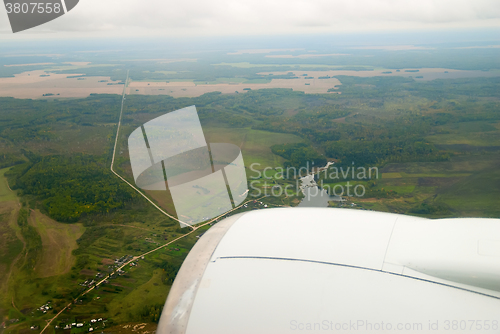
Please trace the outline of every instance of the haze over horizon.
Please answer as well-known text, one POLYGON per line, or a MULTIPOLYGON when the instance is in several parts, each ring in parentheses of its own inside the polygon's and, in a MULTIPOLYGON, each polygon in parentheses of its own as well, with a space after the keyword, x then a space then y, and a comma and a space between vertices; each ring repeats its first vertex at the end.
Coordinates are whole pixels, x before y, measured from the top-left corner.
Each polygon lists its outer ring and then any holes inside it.
POLYGON ((146 3, 133 0, 81 0, 74 10, 57 19, 26 31, 12 34, 5 9, 0 10, 0 40, 24 40, 29 39, 40 40, 59 39, 165 37, 269 36, 307 34, 333 34, 403 32, 453 31, 457 29, 464 31, 487 30, 497 30, 500 26, 500 2, 495 0, 480 0, 476 1, 458 0, 411 0, 405 1, 383 0, 323 0, 263 1, 219 0, 208 2, 196 0, 189 0, 182 2, 151 0, 146 3))

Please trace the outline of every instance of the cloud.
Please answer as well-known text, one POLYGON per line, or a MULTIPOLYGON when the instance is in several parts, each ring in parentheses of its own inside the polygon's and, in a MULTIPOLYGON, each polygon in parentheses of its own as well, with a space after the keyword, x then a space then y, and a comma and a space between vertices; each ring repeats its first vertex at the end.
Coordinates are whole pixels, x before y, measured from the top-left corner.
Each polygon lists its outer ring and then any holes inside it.
MULTIPOLYGON (((24 33, 26 35, 43 32, 56 32, 60 34, 77 33, 81 36, 133 36, 154 35, 177 36, 210 35, 260 35, 310 33, 323 33, 418 29, 489 27, 500 27, 500 1, 496 0, 308 0, 186 0, 182 1, 162 0, 81 0, 77 7, 66 15, 58 19, 24 33)), ((10 31, 5 11, 0 10, 0 31, 6 32, 10 31)))

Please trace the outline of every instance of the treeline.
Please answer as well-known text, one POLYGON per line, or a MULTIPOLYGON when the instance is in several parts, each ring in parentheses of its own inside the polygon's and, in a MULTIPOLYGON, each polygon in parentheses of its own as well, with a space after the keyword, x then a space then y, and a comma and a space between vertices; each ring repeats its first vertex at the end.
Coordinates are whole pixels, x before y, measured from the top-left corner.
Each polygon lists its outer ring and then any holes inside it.
POLYGON ((344 107, 335 106, 335 98, 331 95, 309 95, 289 89, 262 89, 239 94, 222 94, 218 92, 208 93, 198 97, 190 98, 175 98, 168 96, 150 96, 134 95, 127 97, 127 111, 130 116, 140 113, 162 114, 192 105, 196 105, 200 119, 203 124, 231 125, 238 122, 241 126, 250 126, 258 128, 272 121, 274 117, 284 116, 289 109, 301 109, 295 120, 299 122, 307 122, 308 127, 317 118, 335 119, 346 115, 351 111, 346 111, 344 107), (302 115, 308 111, 307 117, 302 115))
POLYGON ((180 268, 180 264, 174 264, 168 261, 164 261, 158 266, 163 270, 162 281, 163 283, 167 285, 172 285, 175 278, 180 268))
POLYGON ((0 169, 7 167, 13 166, 19 164, 25 163, 26 161, 21 155, 12 153, 2 153, 4 154, 0 154, 0 169))
POLYGON ((0 138, 9 142, 17 143, 29 141, 48 141, 59 140, 58 132, 63 128, 67 129, 71 126, 86 126, 101 125, 111 123, 116 123, 120 109, 120 96, 116 95, 92 95, 87 98, 75 100, 38 100, 6 98, 0 96, 0 104, 2 107, 0 110, 0 138))
POLYGON ((443 203, 428 203, 424 202, 417 205, 410 209, 409 213, 422 214, 423 214, 445 215, 450 213, 450 207, 447 205, 443 203))
POLYGON ((271 146, 271 151, 275 154, 281 156, 287 160, 284 164, 284 168, 292 167, 297 168, 304 167, 308 167, 310 168, 314 166, 319 167, 325 166, 327 161, 325 157, 320 155, 314 148, 307 144, 303 143, 295 143, 291 144, 285 144, 275 145, 271 146))
MULTIPOLYGON (((314 147, 292 146, 274 146, 272 152, 288 160, 286 166, 302 167, 308 162, 320 165, 328 158, 337 159, 340 164, 344 163, 350 165, 353 161, 358 165, 380 165, 390 162, 417 161, 440 161, 449 159, 450 152, 440 151, 431 143, 424 139, 428 135, 438 126, 455 122, 478 119, 478 113, 458 112, 459 105, 450 106, 450 112, 441 112, 423 113, 422 109, 417 112, 401 112, 396 116, 388 118, 377 117, 358 112, 355 106, 360 103, 365 103, 375 110, 383 108, 386 98, 401 94, 405 95, 415 82, 411 78, 397 77, 379 77, 367 78, 343 77, 343 90, 353 90, 349 95, 320 95, 306 94, 286 89, 273 89, 250 91, 244 94, 233 95, 213 93, 194 98, 185 98, 130 96, 128 110, 132 113, 159 113, 177 109, 193 104, 197 106, 202 123, 220 126, 227 124, 238 127, 250 126, 255 129, 295 134, 314 144, 314 147), (366 90, 374 90, 367 95, 366 90)), ((494 105, 482 106, 481 117, 491 119, 499 116, 493 111, 494 105)))
MULTIPOLYGON (((494 121, 500 119, 500 104, 496 102, 473 102, 473 97, 465 102, 464 98, 451 101, 444 98, 458 86, 465 96, 473 96, 475 91, 480 90, 494 96, 500 85, 497 78, 481 78, 434 81, 428 83, 416 82, 409 78, 381 76, 368 78, 342 77, 342 94, 306 94, 288 89, 270 89, 250 91, 243 94, 222 94, 215 92, 192 98, 175 98, 168 96, 148 96, 134 95, 128 96, 124 121, 130 129, 140 126, 145 117, 137 114, 149 113, 151 118, 191 105, 196 105, 202 125, 207 126, 238 128, 242 127, 295 134, 310 142, 319 155, 344 161, 370 164, 417 159, 427 161, 446 160, 450 152, 440 151, 424 139, 429 135, 446 132, 442 125, 480 120, 494 121), (401 101, 397 110, 384 110, 386 102, 392 103, 396 100, 432 95, 431 85, 442 95, 436 103, 413 105, 409 111, 401 101), (374 110, 373 116, 365 110, 374 110)), ((86 126, 85 132, 89 134, 93 126, 102 126, 106 123, 116 123, 119 110, 119 96, 107 95, 93 95, 85 99, 57 101, 0 99, 6 108, 0 111, 0 137, 15 143, 31 141, 61 141, 60 130, 75 126, 86 126)), ((297 148, 297 153, 289 165, 302 166, 304 160, 319 158, 301 148, 297 148)), ((22 155, 5 156, 5 162, 0 161, 1 166, 13 165, 24 159, 22 155)), ((112 142, 111 130, 108 142, 112 142)))
POLYGON ((326 155, 339 160, 338 165, 351 165, 353 161, 357 166, 381 165, 387 162, 406 161, 444 161, 449 159, 449 153, 443 151, 439 151, 434 145, 417 138, 407 137, 409 138, 401 138, 381 140, 363 141, 355 141, 345 140, 326 143, 325 148, 326 155))
POLYGON ((158 323, 159 320, 163 309, 163 305, 161 304, 157 304, 155 305, 145 305, 142 309, 139 314, 140 320, 149 322, 158 323))
POLYGON ((42 202, 43 207, 50 217, 63 222, 76 222, 83 215, 108 213, 113 210, 123 207, 137 197, 133 190, 114 176, 102 162, 92 156, 76 155, 70 157, 60 156, 54 156, 42 157, 29 167, 20 171, 14 188, 22 190, 23 194, 34 196, 42 202))
POLYGON ((367 77, 341 76, 334 76, 342 83, 341 90, 343 97, 341 98, 362 98, 379 100, 381 97, 396 96, 409 89, 411 85, 416 81, 411 78, 399 76, 391 76, 385 77, 381 76, 367 77))
POLYGON ((429 99, 439 101, 454 98, 458 96, 466 96, 470 98, 485 97, 500 97, 500 77, 479 77, 477 78, 443 79, 440 79, 424 82, 415 83, 410 89, 412 94, 425 97, 429 99))

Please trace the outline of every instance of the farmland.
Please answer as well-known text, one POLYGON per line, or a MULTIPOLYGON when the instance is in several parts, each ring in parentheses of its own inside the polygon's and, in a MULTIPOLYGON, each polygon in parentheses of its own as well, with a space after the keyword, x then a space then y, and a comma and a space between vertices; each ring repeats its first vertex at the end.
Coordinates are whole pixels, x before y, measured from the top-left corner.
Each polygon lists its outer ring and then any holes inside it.
MULTIPOLYGON (((180 264, 207 226, 151 254, 133 261, 86 295, 81 294, 132 257, 148 252, 187 233, 178 223, 162 214, 109 171, 126 72, 130 73, 113 169, 134 185, 128 150, 128 135, 143 124, 168 112, 195 104, 207 143, 233 143, 241 149, 248 177, 257 190, 270 191, 275 186, 297 185, 295 177, 279 177, 279 167, 301 168, 312 162, 334 162, 328 173, 337 168, 377 168, 379 177, 359 178, 349 173, 341 178, 320 177, 325 187, 364 185, 364 196, 344 196, 347 202, 330 202, 333 206, 401 213, 431 218, 450 217, 499 217, 500 113, 500 64, 494 50, 470 51, 463 57, 455 51, 406 48, 402 51, 344 50, 307 53, 303 50, 238 50, 181 56, 130 52, 124 57, 100 55, 31 55, 14 64, 10 57, 0 57, 0 158, 0 255, 0 315, 8 333, 26 333, 32 325, 42 326, 69 302, 78 299, 51 324, 61 326, 77 321, 86 322, 83 329, 72 328, 72 334, 87 331, 90 319, 103 318, 99 331, 131 333, 137 328, 153 330, 180 264)), ((280 205, 296 206, 302 198, 291 192, 259 199, 235 211, 239 212, 280 205)), ((150 198, 174 214, 169 192, 147 191, 150 198)), ((69 333, 51 326, 46 333, 57 334, 69 333)))
MULTIPOLYGON (((335 69, 323 71, 296 70, 283 72, 278 71, 270 72, 265 71, 256 73, 254 77, 249 78, 219 77, 214 80, 202 81, 176 79, 164 80, 150 80, 144 79, 134 80, 128 85, 127 94, 132 95, 167 95, 175 97, 195 97, 212 92, 220 92, 224 94, 245 93, 250 90, 277 88, 285 88, 312 94, 342 93, 340 76, 371 77, 381 76, 388 77, 412 77, 419 81, 425 81, 439 79, 450 79, 484 77, 500 77, 500 71, 490 71, 458 70, 443 68, 399 69, 371 69, 366 70, 349 70, 335 69)), ((10 78, 0 78, 0 96, 8 96, 18 98, 79 98, 86 97, 92 94, 120 94, 124 84, 119 80, 114 80, 109 76, 89 76, 82 73, 62 74, 61 71, 74 71, 80 69, 91 68, 98 65, 62 66, 19 73, 10 78)), ((149 75, 175 75, 177 71, 151 71, 149 75)), ((261 69, 271 65, 260 65, 245 67, 261 69)), ((219 65, 241 67, 237 64, 228 63, 219 65)), ((30 64, 30 66, 40 66, 48 64, 30 64)))
POLYGON ((206 93, 215 92, 220 92, 225 94, 244 93, 249 90, 253 90, 271 88, 289 88, 298 91, 302 91, 306 93, 328 93, 328 89, 338 89, 337 86, 341 84, 339 80, 335 78, 330 78, 326 80, 304 79, 300 80, 282 79, 260 80, 264 82, 254 80, 242 82, 224 83, 212 83, 206 82, 206 84, 189 82, 133 82, 129 85, 128 94, 157 95, 169 95, 175 97, 193 97, 200 96, 206 93))
POLYGON ((58 74, 41 70, 34 70, 36 71, 24 72, 16 75, 12 78, 0 78, 0 96, 6 97, 25 98, 37 98, 56 97, 60 98, 77 97, 85 97, 91 94, 120 94, 123 87, 118 84, 111 81, 109 77, 93 77, 85 78, 81 76, 58 74))
MULTIPOLYGON (((498 198, 500 186, 496 167, 500 162, 498 156, 491 157, 469 156, 453 157, 450 161, 429 163, 410 163, 390 164, 381 169, 382 177, 374 182, 358 181, 352 181, 352 185, 361 184, 367 188, 367 194, 362 198, 352 198, 352 202, 361 208, 392 212, 415 214, 428 217, 500 217, 500 211, 492 199, 498 198), (423 202, 429 208, 422 207, 423 202)), ((333 187, 336 183, 327 183, 333 187)), ((346 184, 341 182, 337 184, 346 184)))

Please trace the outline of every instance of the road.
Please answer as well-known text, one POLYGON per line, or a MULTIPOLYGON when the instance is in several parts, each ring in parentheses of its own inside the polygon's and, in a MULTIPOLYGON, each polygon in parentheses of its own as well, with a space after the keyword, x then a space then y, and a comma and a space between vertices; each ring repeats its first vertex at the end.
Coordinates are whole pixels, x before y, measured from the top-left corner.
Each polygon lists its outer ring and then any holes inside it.
POLYGON ((95 289, 95 287, 99 286, 107 280, 114 274, 128 265, 132 262, 136 261, 142 257, 146 256, 163 248, 195 232, 197 229, 212 223, 217 220, 231 212, 232 212, 253 201, 257 199, 257 201, 267 196, 262 196, 262 197, 255 199, 250 200, 243 203, 229 211, 207 222, 195 227, 189 232, 167 243, 152 250, 139 255, 134 257, 130 260, 114 270, 113 272, 109 274, 90 288, 84 292, 79 295, 73 302, 67 305, 52 318, 48 320, 47 324, 44 328, 39 334, 42 334, 58 316, 81 297, 85 295, 95 289))
POLYGON ((156 208, 165 215, 191 228, 191 231, 167 243, 152 250, 134 257, 115 270, 93 286, 81 294, 71 303, 67 305, 52 318, 48 320, 46 325, 40 333, 41 334, 48 328, 53 321, 77 300, 105 282, 112 275, 125 267, 131 263, 141 258, 159 250, 181 239, 186 237, 202 227, 212 223, 231 212, 232 212, 240 208, 246 204, 255 200, 259 200, 267 196, 265 196, 247 201, 219 216, 207 222, 197 226, 191 226, 170 215, 160 208, 145 195, 121 176, 113 170, 115 156, 123 112, 126 88, 128 81, 129 73, 127 70, 127 78, 125 82, 122 98, 121 108, 113 152, 112 160, 110 169, 114 174, 131 187, 152 204, 156 208))
MULTIPOLYGON (((90 288, 84 292, 78 297, 80 297, 88 293, 107 280, 112 275, 122 269, 128 265, 132 262, 136 261, 142 257, 150 254, 168 246, 177 241, 188 236, 193 233, 198 229, 205 226, 210 224, 231 212, 236 210, 240 208, 246 204, 254 201, 253 199, 243 203, 229 211, 213 219, 198 226, 194 227, 194 229, 187 233, 167 243, 152 250, 139 255, 134 257, 130 260, 114 270, 111 274, 108 275, 100 281, 90 288)), ((255 200, 260 200, 266 196, 263 196, 255 200)))
POLYGON ((124 103, 129 76, 129 72, 127 69, 127 77, 125 82, 124 89, 122 95, 121 108, 116 135, 113 152, 111 165, 110 168, 111 172, 113 173, 137 192, 149 202, 164 215, 178 222, 183 225, 187 226, 194 230, 192 226, 188 224, 183 222, 175 217, 169 214, 162 209, 157 205, 143 193, 138 189, 113 170, 114 163, 117 145, 120 130, 121 126, 122 117, 123 113, 124 103))

